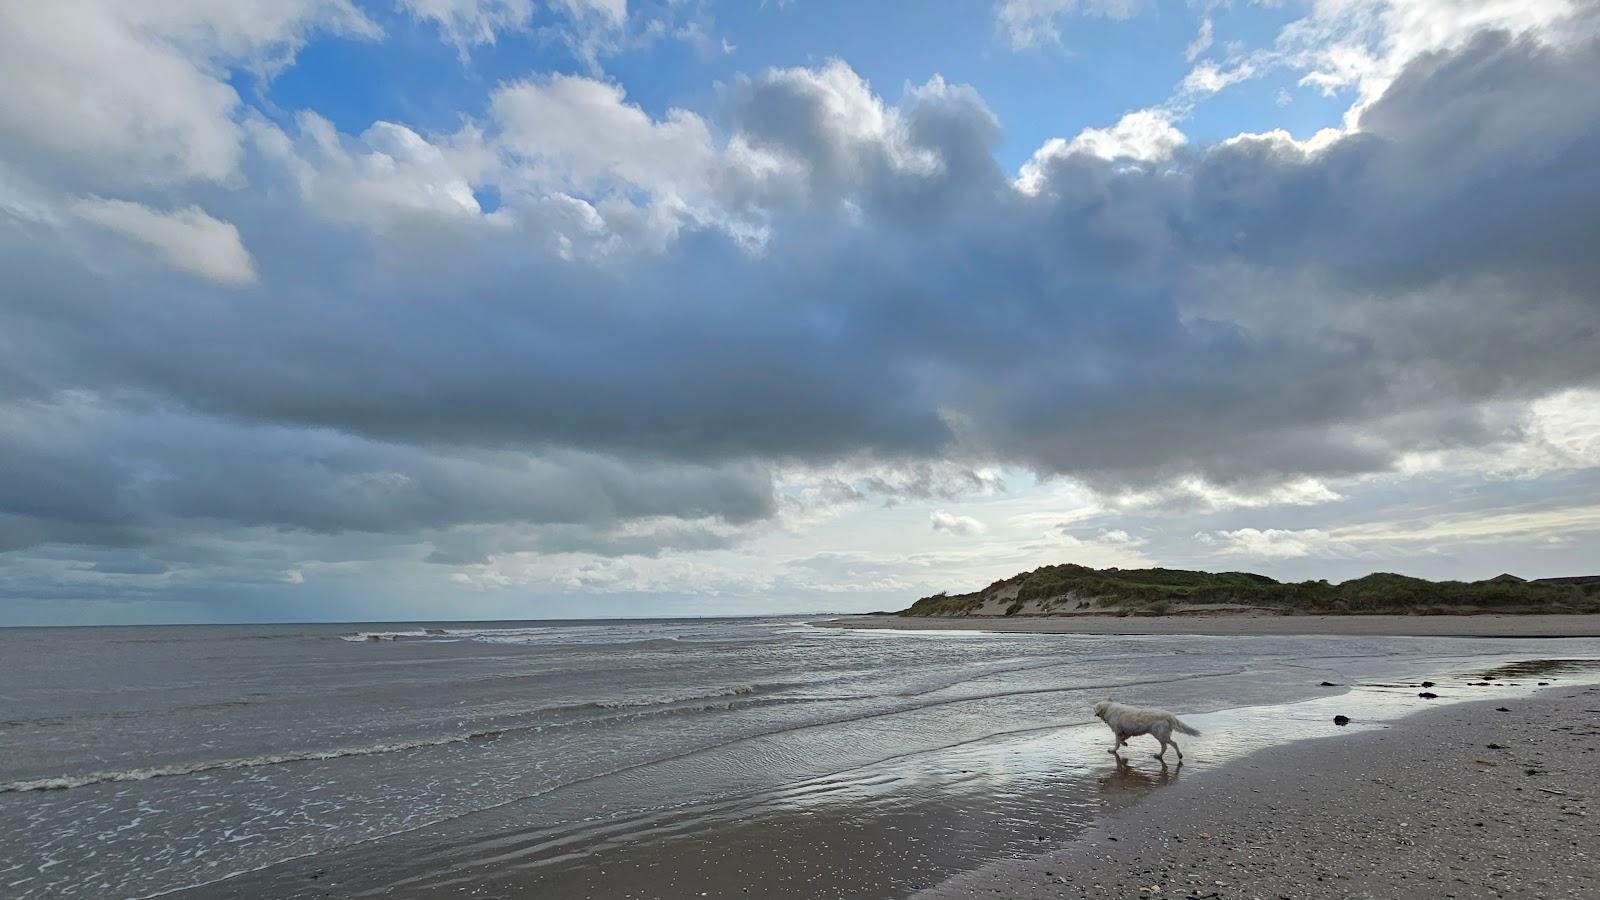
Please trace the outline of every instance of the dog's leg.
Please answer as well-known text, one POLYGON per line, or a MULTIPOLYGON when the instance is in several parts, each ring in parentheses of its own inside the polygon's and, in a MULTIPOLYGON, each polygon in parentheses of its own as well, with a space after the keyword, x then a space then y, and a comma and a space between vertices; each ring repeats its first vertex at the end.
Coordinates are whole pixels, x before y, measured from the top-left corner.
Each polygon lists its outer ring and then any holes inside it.
POLYGON ((1178 759, 1181 763, 1183 756, 1181 749, 1175 740, 1170 740, 1171 745, 1177 752, 1178 759))
POLYGON ((1117 755, 1119 752, 1119 748, 1127 742, 1122 734, 1114 732, 1114 745, 1107 752, 1113 755, 1117 755))
POLYGON ((1160 741, 1161 747, 1160 752, 1153 755, 1156 759, 1161 760, 1164 764, 1164 755, 1167 749, 1168 741, 1166 738, 1156 735, 1157 739, 1160 741))

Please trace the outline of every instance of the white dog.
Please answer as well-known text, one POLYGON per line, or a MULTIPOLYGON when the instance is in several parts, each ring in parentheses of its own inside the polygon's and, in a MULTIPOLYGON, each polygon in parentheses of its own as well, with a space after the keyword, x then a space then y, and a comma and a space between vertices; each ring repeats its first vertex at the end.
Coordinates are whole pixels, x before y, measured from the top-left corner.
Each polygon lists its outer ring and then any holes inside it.
POLYGON ((1128 738, 1147 734, 1156 738, 1161 744, 1161 751, 1154 757, 1163 760, 1168 744, 1177 751, 1179 762, 1184 758, 1181 749, 1171 736, 1173 732, 1198 736, 1200 732, 1184 723, 1171 713, 1163 710, 1127 706, 1108 700, 1096 703, 1093 708, 1094 715, 1104 721, 1114 732, 1116 743, 1108 752, 1118 754, 1120 747, 1126 745, 1128 738))

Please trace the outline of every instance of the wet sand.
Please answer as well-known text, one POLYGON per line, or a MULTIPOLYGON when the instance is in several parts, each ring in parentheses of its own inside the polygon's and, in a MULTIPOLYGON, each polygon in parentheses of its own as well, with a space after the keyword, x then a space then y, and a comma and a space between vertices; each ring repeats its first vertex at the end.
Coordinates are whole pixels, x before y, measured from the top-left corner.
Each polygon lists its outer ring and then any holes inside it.
MULTIPOLYGON (((994 863, 916 895, 921 900, 980 897, 1051 898, 1374 898, 1600 897, 1600 835, 1595 774, 1600 768, 1600 686, 1552 687, 1532 697, 1461 704, 1407 717, 1391 728, 1267 749, 1197 778, 1174 781, 1132 808, 1115 811, 1063 848, 1029 861, 994 863)), ((1161 773, 1160 767, 1143 752, 1125 755, 1134 772, 1161 773)))
POLYGON ((1329 686, 1327 697, 1185 715, 1205 736, 1184 739, 1188 764, 1163 766, 1151 759, 1148 739, 1136 739, 1120 767, 1106 754, 1107 732, 1098 723, 1036 729, 888 760, 755 794, 663 807, 619 819, 593 803, 578 802, 588 813, 557 827, 530 827, 528 806, 516 804, 458 822, 292 862, 182 893, 186 897, 339 897, 786 898, 790 900, 997 897, 1166 897, 1209 898, 1599 896, 1589 874, 1600 844, 1590 825, 1593 771, 1600 760, 1600 667, 1593 660, 1571 659, 1442 670, 1427 688, 1414 679, 1329 686), (1333 724, 1340 712, 1354 719, 1346 728, 1333 724))
POLYGON ((1013 633, 1123 635, 1313 635, 1543 638, 1600 636, 1600 615, 1484 615, 1450 616, 1392 615, 1201 615, 1145 617, 1136 616, 944 617, 904 617, 880 615, 847 616, 814 621, 817 626, 848 628, 935 631, 965 630, 1013 633))

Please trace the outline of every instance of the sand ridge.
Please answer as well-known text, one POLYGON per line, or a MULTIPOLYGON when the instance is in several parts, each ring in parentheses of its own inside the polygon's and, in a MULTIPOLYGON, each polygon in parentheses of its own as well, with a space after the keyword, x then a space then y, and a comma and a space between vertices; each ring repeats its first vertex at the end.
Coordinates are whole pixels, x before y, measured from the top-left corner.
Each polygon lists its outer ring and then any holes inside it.
POLYGON ((1129 635, 1340 635, 1446 637, 1600 637, 1600 614, 1548 614, 1514 615, 1484 614, 1451 616, 1401 615, 1292 615, 1058 616, 1011 617, 993 616, 906 617, 890 615, 842 616, 812 621, 813 625, 841 628, 909 630, 961 630, 1011 633, 1129 635))

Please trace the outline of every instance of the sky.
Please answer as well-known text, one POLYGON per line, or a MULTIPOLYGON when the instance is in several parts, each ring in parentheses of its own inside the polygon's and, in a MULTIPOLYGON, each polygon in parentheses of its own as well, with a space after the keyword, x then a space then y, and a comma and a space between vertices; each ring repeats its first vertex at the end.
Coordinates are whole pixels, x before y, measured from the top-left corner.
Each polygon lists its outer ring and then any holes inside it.
POLYGON ((1600 573, 1600 74, 1600 8, 1580 0, 1031 0, 877 3, 812 0, 62 0, 0 4, 0 624, 423 620, 748 614, 896 609, 937 590, 965 591, 1040 565, 1169 566, 1337 581, 1375 571, 1458 579, 1600 573))

